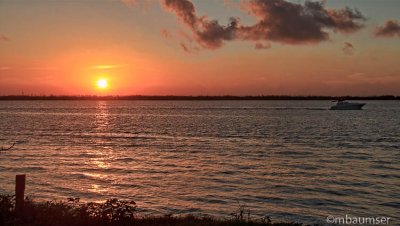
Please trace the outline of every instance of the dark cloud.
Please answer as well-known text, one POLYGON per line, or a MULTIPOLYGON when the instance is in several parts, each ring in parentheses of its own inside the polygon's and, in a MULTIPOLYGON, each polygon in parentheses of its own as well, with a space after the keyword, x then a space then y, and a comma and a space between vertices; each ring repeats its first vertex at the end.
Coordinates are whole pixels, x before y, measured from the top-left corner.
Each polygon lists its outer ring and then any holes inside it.
POLYGON ((271 48, 271 44, 269 43, 263 44, 265 43, 257 42, 254 47, 256 47, 254 48, 260 50, 264 49, 268 49, 271 48))
POLYGON ((375 36, 380 37, 396 37, 396 36, 400 38, 400 22, 399 22, 395 20, 387 20, 383 26, 380 26, 375 29, 375 36))
POLYGON ((354 46, 350 43, 349 42, 345 42, 343 47, 342 50, 344 54, 349 55, 353 55, 355 50, 354 46))
POLYGON ((221 47, 225 41, 242 40, 255 41, 256 45, 265 41, 268 43, 271 41, 287 44, 315 44, 329 39, 329 30, 334 32, 345 33, 352 33, 364 27, 363 22, 366 20, 362 13, 355 9, 351 9, 347 7, 339 10, 325 8, 324 2, 319 2, 307 1, 303 4, 294 3, 283 0, 250 0, 243 3, 248 12, 257 19, 256 23, 250 26, 242 25, 239 18, 230 18, 228 25, 222 25, 216 20, 211 20, 205 16, 199 17, 196 13, 193 3, 189 0, 162 0, 165 7, 176 14, 179 20, 187 26, 191 31, 194 39, 201 47, 209 49, 215 49, 221 47))
POLYGON ((342 33, 352 33, 359 30, 364 27, 364 26, 363 22, 367 20, 366 19, 361 12, 356 9, 351 9, 348 7, 338 10, 334 10, 330 9, 326 10, 326 12, 329 17, 331 21, 328 19, 324 25, 326 28, 330 28, 334 30, 335 31, 342 33))
POLYGON ((218 23, 218 21, 214 20, 209 21, 205 18, 201 18, 198 29, 194 31, 194 35, 196 40, 204 47, 211 49, 222 47, 223 41, 235 40, 235 33, 237 29, 238 23, 237 19, 233 18, 230 18, 230 22, 227 26, 223 26, 218 23))
POLYGON ((306 1, 304 5, 290 2, 283 0, 252 0, 244 4, 249 11, 249 13, 258 19, 257 23, 251 26, 243 27, 239 30, 241 38, 252 40, 266 40, 289 44, 306 44, 322 42, 329 39, 329 30, 342 33, 352 33, 364 27, 362 23, 366 18, 357 10, 353 10, 349 8, 345 8, 338 10, 325 8, 324 2, 318 2, 306 1))
POLYGON ((0 35, 0 41, 7 41, 10 39, 4 35, 0 35))
POLYGON ((179 18, 186 24, 191 27, 195 27, 198 19, 195 13, 195 9, 193 3, 187 0, 163 0, 165 7, 171 10, 175 13, 176 13, 179 18))
POLYGON ((235 37, 235 32, 237 28, 238 23, 237 19, 233 18, 230 19, 230 23, 226 26, 220 25, 217 20, 210 20, 206 17, 197 17, 194 6, 192 2, 188 0, 163 0, 164 6, 168 9, 174 12, 180 20, 190 28, 193 34, 195 40, 204 48, 213 49, 221 47, 224 40, 233 40, 235 37))

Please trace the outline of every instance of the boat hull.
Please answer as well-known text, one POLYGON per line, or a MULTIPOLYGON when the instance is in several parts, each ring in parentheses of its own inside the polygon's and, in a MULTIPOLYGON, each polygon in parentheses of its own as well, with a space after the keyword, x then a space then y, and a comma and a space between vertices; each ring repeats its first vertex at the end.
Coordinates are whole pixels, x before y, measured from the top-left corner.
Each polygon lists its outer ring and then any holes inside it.
POLYGON ((331 107, 330 110, 362 110, 362 107, 366 104, 364 103, 353 103, 355 104, 341 105, 336 105, 331 107))

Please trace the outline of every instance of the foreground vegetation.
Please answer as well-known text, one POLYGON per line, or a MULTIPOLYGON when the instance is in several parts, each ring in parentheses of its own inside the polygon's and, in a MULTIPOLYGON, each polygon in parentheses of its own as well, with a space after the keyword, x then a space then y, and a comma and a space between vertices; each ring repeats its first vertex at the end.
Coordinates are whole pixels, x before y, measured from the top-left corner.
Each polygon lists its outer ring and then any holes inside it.
POLYGON ((250 219, 250 213, 247 214, 243 208, 239 208, 238 212, 233 214, 229 219, 225 220, 208 217, 197 217, 189 215, 182 217, 175 217, 171 215, 163 216, 145 216, 140 217, 137 213, 136 203, 133 201, 125 201, 114 199, 110 199, 102 203, 83 203, 76 199, 71 198, 63 202, 59 201, 39 202, 35 202, 26 198, 23 210, 19 211, 15 211, 15 197, 7 195, 0 195, 0 225, 5 226, 115 226, 128 226, 132 225, 139 226, 198 226, 202 225, 209 226, 260 226, 264 225, 287 226, 303 225, 296 223, 273 223, 269 218, 254 220, 250 219))

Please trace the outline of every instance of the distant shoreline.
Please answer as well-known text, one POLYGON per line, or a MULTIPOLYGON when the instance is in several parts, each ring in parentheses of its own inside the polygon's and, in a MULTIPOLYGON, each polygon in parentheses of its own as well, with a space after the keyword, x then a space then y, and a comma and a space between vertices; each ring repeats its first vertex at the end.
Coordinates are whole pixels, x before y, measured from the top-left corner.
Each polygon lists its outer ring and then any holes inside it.
POLYGON ((238 100, 336 100, 340 99, 351 100, 400 100, 400 96, 387 95, 377 96, 295 96, 283 95, 239 96, 232 96, 228 95, 222 96, 185 96, 163 95, 139 95, 117 96, 95 96, 85 95, 79 96, 57 95, 40 96, 20 95, 8 95, 6 96, 0 96, 0 100, 67 100, 134 100, 182 100, 197 101, 238 100))

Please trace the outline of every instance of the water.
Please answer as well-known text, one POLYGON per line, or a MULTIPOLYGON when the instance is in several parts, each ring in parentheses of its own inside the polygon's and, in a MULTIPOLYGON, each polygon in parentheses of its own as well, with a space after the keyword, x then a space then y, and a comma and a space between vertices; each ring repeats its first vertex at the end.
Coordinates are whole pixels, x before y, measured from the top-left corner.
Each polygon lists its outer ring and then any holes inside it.
POLYGON ((113 197, 136 200, 142 214, 208 214, 219 217, 227 217, 241 205, 245 205, 255 219, 267 215, 276 220, 324 223, 327 215, 383 216, 395 218, 400 215, 400 103, 393 101, 368 101, 364 111, 329 111, 330 101, 0 101, 0 144, 18 143, 14 149, 0 154, 0 193, 13 193, 15 174, 27 173, 27 194, 39 200, 63 199, 69 197, 79 197, 86 201, 101 201, 113 197))

